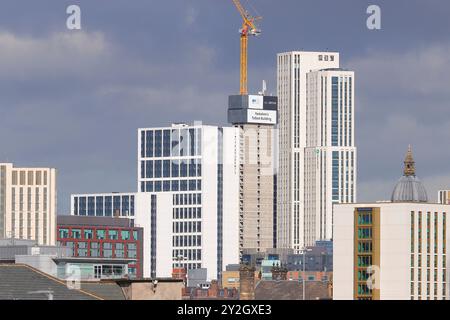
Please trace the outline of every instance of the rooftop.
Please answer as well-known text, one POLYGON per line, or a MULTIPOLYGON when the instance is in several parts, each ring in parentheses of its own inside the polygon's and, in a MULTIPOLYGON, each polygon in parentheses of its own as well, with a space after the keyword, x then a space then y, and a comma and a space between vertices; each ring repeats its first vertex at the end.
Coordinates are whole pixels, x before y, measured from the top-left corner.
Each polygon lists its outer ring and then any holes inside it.
POLYGON ((102 300, 102 298, 83 290, 70 289, 65 282, 39 271, 29 266, 20 264, 0 264, 0 300, 102 300))

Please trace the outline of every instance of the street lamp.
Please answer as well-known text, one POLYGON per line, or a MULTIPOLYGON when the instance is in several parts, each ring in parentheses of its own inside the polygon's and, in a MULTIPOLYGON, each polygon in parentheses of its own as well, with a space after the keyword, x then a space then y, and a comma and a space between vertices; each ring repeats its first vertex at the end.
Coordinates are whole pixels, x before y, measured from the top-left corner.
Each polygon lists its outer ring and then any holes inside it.
POLYGON ((302 283, 302 296, 303 300, 307 300, 305 298, 305 288, 306 284, 305 273, 305 262, 306 254, 307 252, 311 252, 312 250, 311 248, 303 247, 301 250, 301 251, 303 255, 303 266, 302 283))

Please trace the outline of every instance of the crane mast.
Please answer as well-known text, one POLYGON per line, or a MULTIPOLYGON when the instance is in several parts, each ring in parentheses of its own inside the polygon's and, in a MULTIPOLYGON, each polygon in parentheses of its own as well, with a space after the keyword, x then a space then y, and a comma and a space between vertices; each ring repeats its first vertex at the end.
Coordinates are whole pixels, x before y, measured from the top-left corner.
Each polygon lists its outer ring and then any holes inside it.
POLYGON ((258 20, 262 19, 262 17, 252 17, 244 8, 239 0, 232 0, 234 4, 239 12, 243 20, 242 28, 239 30, 240 34, 240 95, 248 95, 248 39, 249 35, 257 36, 262 32, 256 27, 255 22, 258 20))

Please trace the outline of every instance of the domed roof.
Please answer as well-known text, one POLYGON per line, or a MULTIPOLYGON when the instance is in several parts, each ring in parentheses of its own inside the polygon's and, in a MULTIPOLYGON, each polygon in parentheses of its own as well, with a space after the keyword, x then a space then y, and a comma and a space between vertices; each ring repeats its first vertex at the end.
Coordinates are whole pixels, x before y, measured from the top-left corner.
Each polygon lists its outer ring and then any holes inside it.
POLYGON ((411 147, 410 145, 404 162, 404 175, 400 178, 395 187, 392 194, 391 201, 394 202, 428 202, 427 192, 421 181, 416 177, 415 172, 415 163, 413 159, 411 147))

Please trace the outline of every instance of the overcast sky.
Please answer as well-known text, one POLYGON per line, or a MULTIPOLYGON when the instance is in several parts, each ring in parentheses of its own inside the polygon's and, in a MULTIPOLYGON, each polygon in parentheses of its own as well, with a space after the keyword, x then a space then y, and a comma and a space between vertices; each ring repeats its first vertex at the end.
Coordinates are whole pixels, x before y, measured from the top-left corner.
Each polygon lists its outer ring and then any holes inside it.
MULTIPOLYGON (((67 214, 69 210, 69 197, 71 193, 122 191, 136 191, 137 127, 168 126, 173 122, 201 120, 208 124, 226 125, 227 96, 239 90, 239 37, 240 17, 230 0, 86 0, 82 1, 42 0, 1 0, 0 8, 0 162, 12 162, 18 166, 50 166, 58 169, 59 214, 67 214), (80 4, 82 12, 82 31, 69 31, 66 27, 66 7, 72 4, 80 4)), ((412 144, 417 166, 417 174, 425 183, 431 200, 436 201, 438 188, 450 188, 450 6, 449 0, 241 0, 265 18, 261 21, 262 36, 250 42, 249 63, 250 91, 258 91, 262 79, 268 80, 269 91, 275 92, 276 53, 292 50, 334 50, 340 52, 342 67, 356 71, 356 132, 358 152, 358 201, 388 200, 393 187, 402 173, 402 163, 408 144, 412 144), (369 31, 366 26, 366 10, 369 4, 378 4, 382 11, 382 31, 369 31)))

